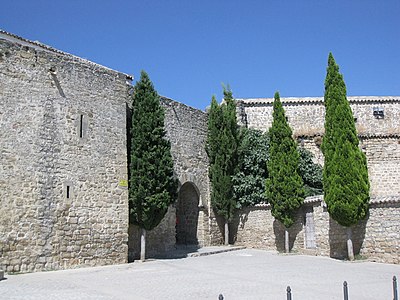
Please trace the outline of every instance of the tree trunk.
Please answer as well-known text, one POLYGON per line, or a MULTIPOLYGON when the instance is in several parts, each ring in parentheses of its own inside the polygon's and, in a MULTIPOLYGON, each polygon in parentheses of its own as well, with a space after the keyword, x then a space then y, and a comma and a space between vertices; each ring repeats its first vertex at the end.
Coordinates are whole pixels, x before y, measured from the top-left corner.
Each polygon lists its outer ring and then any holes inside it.
POLYGON ((225 220, 225 231, 224 244, 227 245, 229 244, 229 227, 228 220, 225 220))
POLYGON ((348 259, 351 261, 355 260, 354 259, 354 252, 352 238, 352 231, 351 227, 348 227, 347 230, 347 241, 348 259))
POLYGON ((140 259, 143 263, 145 260, 146 243, 146 231, 143 227, 141 230, 141 246, 140 259))
POLYGON ((289 233, 287 228, 285 228, 285 253, 289 253, 290 249, 289 251, 289 233))

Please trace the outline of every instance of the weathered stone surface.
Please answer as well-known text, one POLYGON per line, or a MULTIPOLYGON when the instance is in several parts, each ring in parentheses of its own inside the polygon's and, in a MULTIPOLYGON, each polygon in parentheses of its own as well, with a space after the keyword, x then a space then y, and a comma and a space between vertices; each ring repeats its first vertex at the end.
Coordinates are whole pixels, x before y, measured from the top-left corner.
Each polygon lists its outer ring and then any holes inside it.
POLYGON ((71 55, 36 46, 22 45, 1 35, 0 40, 0 136, 1 145, 0 150, 0 267, 9 272, 26 272, 69 268, 80 265, 97 265, 126 262, 127 258, 128 221, 127 210, 128 200, 126 188, 119 186, 119 181, 127 179, 126 126, 126 106, 127 92, 126 75, 108 69, 71 55))
MULTIPOLYGON (((379 262, 400 263, 400 197, 396 198, 373 198, 371 204, 367 218, 352 228, 355 253, 379 262)), ((337 222, 330 218, 321 196, 306 199, 304 207, 298 211, 295 224, 289 229, 290 239, 290 246, 293 252, 328 256, 338 258, 347 258, 346 233, 346 228, 341 226, 337 222), (315 247, 308 248, 306 244, 306 212, 311 212, 314 223, 315 247)), ((260 205, 255 207, 241 210, 238 214, 233 225, 235 232, 236 245, 242 245, 247 247, 284 251, 284 230, 283 225, 276 221, 271 214, 270 205, 260 205)))
MULTIPOLYGON (((360 137, 360 146, 365 153, 367 158, 371 191, 371 196, 387 196, 400 195, 400 185, 395 183, 400 181, 400 97, 382 97, 367 96, 363 97, 348 97, 353 114, 355 118, 357 130, 360 137), (379 109, 383 110, 383 117, 379 117, 373 112, 379 109)), ((324 124, 325 108, 321 97, 313 98, 281 98, 287 118, 295 136, 301 144, 315 155, 315 161, 323 165, 323 157, 320 147, 324 130, 324 124)), ((259 99, 238 99, 238 120, 249 127, 266 131, 271 126, 273 98, 261 98, 259 99)))
MULTIPOLYGON (((138 228, 128 225, 126 122, 129 102, 130 78, 126 75, 38 43, 28 41, 0 31, 0 268, 7 272, 26 272, 126 262, 128 255, 128 236, 130 258, 137 257, 140 249, 138 228)), ((161 255, 175 248, 177 229, 180 236, 179 242, 197 243, 202 246, 222 244, 223 240, 223 220, 215 216, 210 205, 210 188, 208 176, 208 162, 204 147, 207 133, 207 113, 163 97, 161 102, 166 113, 165 125, 168 138, 171 142, 175 173, 179 181, 179 197, 159 226, 147 234, 147 252, 149 256, 161 255)), ((373 203, 367 220, 354 227, 356 252, 379 261, 399 263, 400 143, 400 97, 349 97, 360 136, 360 146, 367 156, 373 203)), ((290 230, 291 239, 290 244, 294 251, 339 257, 345 256, 345 229, 331 220, 321 199, 313 198, 300 210, 295 223, 290 230)), ((241 211, 231 227, 231 239, 240 245, 269 249, 283 249, 284 227, 271 216, 268 206, 258 206, 241 211)), ((323 133, 324 109, 322 98, 281 98, 289 121, 300 144, 314 153, 316 162, 323 164, 323 156, 319 148, 323 133)), ((239 123, 266 131, 272 122, 272 99, 240 99, 238 106, 239 123)))
MULTIPOLYGON (((177 230, 185 236, 191 235, 193 239, 182 241, 178 239, 178 243, 205 245, 210 245, 209 224, 208 216, 212 213, 209 204, 208 158, 205 149, 205 143, 207 132, 207 117, 206 113, 162 96, 161 103, 165 110, 165 124, 166 134, 171 143, 171 152, 174 162, 174 171, 179 181, 179 195, 176 203, 170 208, 162 221, 156 228, 147 232, 146 241, 146 249, 147 257, 162 256, 175 249, 177 230), (182 202, 189 205, 184 210, 179 210, 182 206, 182 202), (179 221, 178 229, 176 226, 179 221)), ((140 228, 131 225, 129 235, 129 252, 130 260, 137 259, 140 253, 140 228)))

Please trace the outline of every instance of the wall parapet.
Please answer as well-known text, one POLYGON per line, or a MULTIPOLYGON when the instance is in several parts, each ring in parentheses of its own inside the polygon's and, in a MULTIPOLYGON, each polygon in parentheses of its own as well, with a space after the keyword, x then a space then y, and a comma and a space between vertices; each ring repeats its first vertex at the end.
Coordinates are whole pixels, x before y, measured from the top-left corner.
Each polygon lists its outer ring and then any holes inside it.
MULTIPOLYGON (((348 96, 347 98, 350 104, 365 103, 371 104, 388 103, 400 103, 400 96, 348 96)), ((324 97, 281 97, 280 99, 283 105, 302 105, 306 104, 311 105, 323 105, 324 101, 324 97)), ((246 106, 269 106, 273 105, 274 98, 237 98, 236 101, 240 104, 246 106)))

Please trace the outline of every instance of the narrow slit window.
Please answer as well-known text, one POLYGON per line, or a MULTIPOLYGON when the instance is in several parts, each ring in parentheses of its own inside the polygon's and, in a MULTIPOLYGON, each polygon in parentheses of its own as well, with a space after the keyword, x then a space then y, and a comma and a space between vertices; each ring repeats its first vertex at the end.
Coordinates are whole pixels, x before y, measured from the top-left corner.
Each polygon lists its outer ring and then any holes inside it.
POLYGON ((66 198, 69 199, 70 197, 70 186, 66 186, 66 198))
POLYGON ((79 130, 79 137, 82 138, 83 138, 83 116, 81 113, 80 117, 79 130))

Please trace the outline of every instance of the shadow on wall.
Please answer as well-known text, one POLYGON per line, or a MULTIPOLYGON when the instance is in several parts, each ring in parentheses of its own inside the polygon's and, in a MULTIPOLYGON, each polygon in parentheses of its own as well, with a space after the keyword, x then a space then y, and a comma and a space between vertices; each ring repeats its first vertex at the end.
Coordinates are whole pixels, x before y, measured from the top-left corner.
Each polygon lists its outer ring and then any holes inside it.
MULTIPOLYGON (((285 250, 285 228, 283 224, 275 219, 274 218, 273 225, 273 229, 275 237, 275 244, 277 251, 282 252, 286 251, 285 250)), ((301 213, 298 213, 296 219, 295 223, 288 229, 289 233, 289 251, 293 250, 294 245, 299 233, 302 231, 303 227, 303 218, 301 213)))
MULTIPOLYGON (((171 252, 175 250, 175 235, 176 211, 175 207, 171 205, 168 210, 166 214, 158 226, 157 226, 152 230, 146 232, 146 258, 154 258, 158 256, 165 256, 171 252)), ((137 225, 130 224, 129 227, 128 250, 128 262, 132 262, 134 260, 139 258, 140 254, 140 243, 141 229, 137 225)))
MULTIPOLYGON (((216 222, 218 227, 219 232, 218 230, 219 235, 217 244, 224 244, 225 223, 225 219, 222 217, 216 214, 215 210, 213 208, 213 214, 214 212, 216 222)), ((229 242, 232 243, 233 241, 231 232, 229 232, 229 242)), ((232 224, 229 224, 229 230, 232 230, 232 224)))
POLYGON ((230 243, 235 244, 237 240, 237 236, 239 228, 239 226, 242 231, 244 229, 247 221, 248 221, 248 217, 250 210, 249 208, 245 208, 240 211, 240 213, 235 214, 235 217, 230 224, 230 243))
MULTIPOLYGON (((330 257, 338 259, 347 259, 347 227, 339 225, 336 221, 329 217, 329 237, 330 257)), ((369 212, 365 219, 360 221, 358 224, 352 227, 352 237, 354 252, 354 256, 359 254, 365 238, 366 226, 367 222, 369 218, 369 212)))

